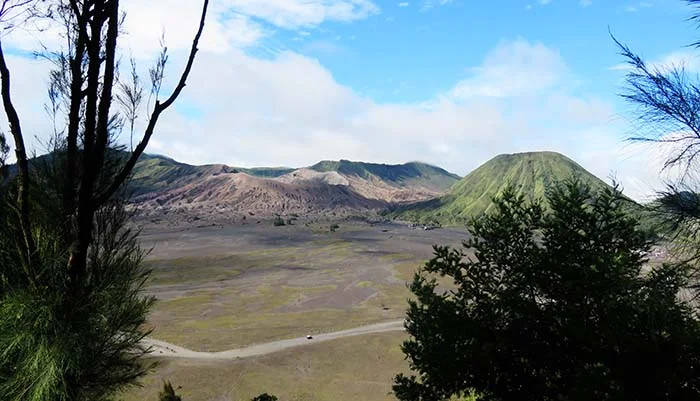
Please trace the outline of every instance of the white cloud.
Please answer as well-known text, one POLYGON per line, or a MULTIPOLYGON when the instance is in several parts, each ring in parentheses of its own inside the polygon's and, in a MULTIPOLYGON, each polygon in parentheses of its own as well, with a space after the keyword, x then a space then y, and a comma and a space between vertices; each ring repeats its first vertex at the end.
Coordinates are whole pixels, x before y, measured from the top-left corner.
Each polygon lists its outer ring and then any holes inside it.
POLYGON ((408 7, 410 5, 409 2, 401 2, 397 4, 399 5, 397 6, 402 7, 408 7))
MULTIPOLYGON (((210 4, 205 30, 200 43, 201 50, 224 53, 233 48, 246 48, 266 45, 263 40, 273 35, 274 29, 305 30, 314 28, 327 21, 350 22, 380 13, 379 7, 369 0, 221 0, 210 4)), ((182 1, 175 6, 171 0, 124 0, 121 5, 127 16, 124 29, 126 33, 120 42, 123 48, 132 52, 138 58, 149 58, 159 49, 161 36, 165 35, 166 44, 171 51, 188 49, 198 24, 201 11, 201 1, 194 0, 182 1)), ((60 26, 50 25, 36 29, 15 31, 6 39, 9 46, 25 50, 36 50, 39 40, 52 48, 62 45, 60 26)))
POLYGON ((638 12, 640 9, 653 7, 653 3, 648 1, 642 1, 637 3, 629 4, 625 7, 625 11, 631 13, 638 12))
POLYGON ((591 0, 580 0, 579 3, 580 6, 584 7, 588 7, 592 5, 593 1, 591 0))
POLYGON ((304 27, 314 27, 325 21, 332 21, 349 22, 369 17, 380 12, 379 7, 369 0, 224 0, 225 6, 240 13, 263 20, 280 28, 294 29, 304 27))
POLYGON ((569 75, 568 68, 557 51, 551 49, 540 43, 531 43, 520 39, 513 42, 502 43, 487 55, 483 63, 479 66, 471 69, 474 75, 458 83, 449 94, 456 99, 466 99, 479 96, 501 98, 532 95, 553 88, 569 75))
MULTIPOLYGON (((12 76, 11 94, 16 108, 21 118, 21 123, 25 144, 30 152, 45 153, 47 142, 50 137, 51 124, 48 115, 44 112, 43 107, 48 80, 49 63, 42 59, 36 60, 23 57, 6 55, 8 67, 12 76)), ((5 133, 12 148, 14 144, 4 112, 0 113, 0 131, 5 133)), ((10 161, 14 162, 14 150, 10 154, 10 161)))
POLYGON ((422 6, 421 7, 421 11, 425 12, 435 7, 436 6, 442 6, 447 5, 453 2, 455 0, 425 0, 422 6))
MULTIPOLYGON (((605 166, 611 171, 616 172, 616 178, 623 184, 625 192, 628 196, 641 201, 649 201, 653 199, 658 191, 664 190, 665 182, 677 183, 683 176, 683 168, 677 166, 665 168, 665 162, 671 157, 677 155, 679 150, 683 147, 682 143, 623 142, 615 143, 608 141, 607 149, 602 148, 589 158, 593 163, 605 166)), ((678 134, 669 134, 669 138, 678 134)))
POLYGON ((629 64, 625 63, 619 63, 608 68, 608 70, 613 71, 630 71, 633 69, 632 68, 629 64))
MULTIPOLYGON (((667 72, 674 68, 683 68, 685 71, 695 73, 700 72, 700 53, 692 50, 680 50, 662 55, 662 56, 647 62, 648 67, 663 72, 667 72)), ((610 70, 628 72, 633 70, 633 67, 627 63, 620 63, 608 68, 610 70)))
MULTIPOLYGON (((631 178, 639 176, 624 165, 618 166, 616 154, 611 153, 620 137, 611 118, 614 113, 610 105, 600 99, 575 95, 568 86, 572 73, 558 52, 542 44, 519 40, 501 43, 492 50, 478 67, 469 70, 470 75, 450 89, 422 102, 411 104, 379 103, 336 81, 331 72, 314 59, 287 50, 267 59, 257 59, 234 47, 224 52, 204 51, 200 53, 187 86, 175 107, 163 115, 150 150, 190 163, 224 163, 243 166, 277 165, 300 166, 309 165, 321 159, 350 159, 391 163, 420 160, 436 164, 462 175, 499 153, 538 150, 553 150, 565 153, 604 179, 613 167, 631 178)), ((49 124, 41 112, 44 90, 41 67, 37 66, 29 73, 27 60, 13 57, 11 67, 19 72, 21 92, 17 92, 17 106, 33 132, 46 134, 49 124)), ((174 59, 170 77, 175 78, 179 59, 174 59)))
POLYGON ((667 71, 672 68, 683 68, 687 71, 692 72, 700 72, 700 56, 697 51, 686 50, 682 50, 669 53, 650 63, 650 66, 661 71, 667 71))
MULTIPOLYGON (((123 0, 122 9, 127 15, 124 28, 125 34, 121 37, 120 44, 123 49, 131 51, 136 57, 143 58, 150 57, 159 49, 161 37, 164 36, 166 44, 171 51, 175 51, 189 48, 193 37, 196 31, 201 13, 201 3, 197 1, 180 2, 175 8, 170 0, 123 0)), ((243 14, 232 12, 231 8, 221 3, 211 3, 204 32, 200 44, 201 49, 206 51, 225 52, 232 47, 248 47, 256 44, 269 33, 262 25, 243 14)), ((48 48, 56 48, 65 44, 61 38, 63 30, 58 24, 43 21, 40 29, 23 29, 13 31, 6 40, 8 46, 24 50, 32 51, 37 49, 39 42, 46 44, 48 48)))

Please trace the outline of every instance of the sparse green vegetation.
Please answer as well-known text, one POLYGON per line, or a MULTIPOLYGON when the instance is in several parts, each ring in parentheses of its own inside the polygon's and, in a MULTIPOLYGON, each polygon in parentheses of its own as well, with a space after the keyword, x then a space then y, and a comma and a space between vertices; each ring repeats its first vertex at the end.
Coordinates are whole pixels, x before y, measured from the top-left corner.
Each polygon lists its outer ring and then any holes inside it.
POLYGON ((157 401, 157 395, 162 386, 162 381, 166 378, 182 386, 178 391, 184 401, 209 401, 214 400, 247 401, 264 391, 277 396, 280 400, 317 401, 391 401, 396 399, 391 393, 391 376, 399 371, 408 372, 408 365, 401 352, 400 345, 406 336, 399 332, 353 337, 307 345, 299 349, 292 349, 264 356, 231 361, 163 360, 154 373, 143 380, 143 387, 131 389, 119 398, 124 401, 157 401))
MULTIPOLYGON (((217 351, 255 343, 297 337, 305 334, 340 330, 403 317, 406 298, 410 295, 405 284, 422 259, 411 253, 387 253, 380 256, 369 252, 366 245, 346 241, 337 236, 327 236, 319 232, 318 240, 289 247, 272 247, 260 250, 203 257, 188 257, 147 261, 147 267, 154 270, 149 284, 154 288, 165 288, 167 296, 155 304, 150 323, 155 328, 154 337, 193 349, 217 351), (256 277, 252 284, 246 277, 256 277), (249 283, 244 286, 237 285, 239 281, 249 283), (346 269, 347 265, 355 265, 355 269, 346 269)), ((429 246, 425 245, 424 251, 428 254, 429 246)))
POLYGON ((334 161, 325 160, 318 163, 309 168, 320 172, 335 171, 339 173, 366 178, 373 176, 377 177, 384 181, 398 185, 399 187, 414 186, 419 186, 439 192, 447 190, 458 181, 460 177, 436 166, 418 162, 412 162, 399 165, 392 165, 350 161, 346 160, 334 161))
POLYGON ((503 191, 507 186, 512 186, 517 194, 522 194, 528 200, 542 199, 545 192, 553 183, 567 179, 573 174, 596 190, 609 187, 606 183, 591 174, 579 165, 567 157, 555 152, 531 152, 529 153, 506 154, 497 156, 476 169, 454 185, 447 194, 439 198, 398 209, 394 214, 404 220, 426 223, 436 222, 451 225, 463 225, 471 218, 493 209, 492 199, 503 191))
POLYGON ((285 226, 286 224, 284 220, 281 216, 277 215, 273 220, 273 226, 277 227, 280 226, 285 226))

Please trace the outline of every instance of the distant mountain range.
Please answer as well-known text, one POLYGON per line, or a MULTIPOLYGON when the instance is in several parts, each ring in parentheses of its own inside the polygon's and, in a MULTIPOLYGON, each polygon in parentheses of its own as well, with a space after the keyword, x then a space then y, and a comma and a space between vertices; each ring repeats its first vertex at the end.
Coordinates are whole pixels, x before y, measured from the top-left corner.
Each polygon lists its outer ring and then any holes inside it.
POLYGON ((282 215, 327 216, 360 215, 368 213, 383 214, 402 221, 435 222, 446 225, 463 224, 469 217, 490 211, 492 200, 509 184, 529 199, 541 198, 549 186, 575 175, 596 190, 609 186, 564 155, 553 152, 529 152, 496 156, 463 178, 433 165, 417 162, 394 165, 349 161, 322 161, 306 168, 273 167, 255 168, 241 168, 217 164, 196 166, 178 162, 165 156, 143 155, 135 167, 129 186, 133 204, 143 216, 172 216, 176 219, 240 220, 249 215, 265 216, 282 215))
POLYGON ((144 155, 136 165, 131 185, 134 203, 144 212, 159 212, 175 210, 199 211, 208 213, 235 214, 253 213, 266 215, 279 214, 337 213, 346 214, 368 211, 382 211, 393 205, 411 203, 435 198, 446 192, 460 177, 445 170, 425 163, 414 162, 398 165, 392 165, 347 161, 323 161, 306 168, 240 168, 217 164, 198 166, 184 164, 163 156, 144 155))

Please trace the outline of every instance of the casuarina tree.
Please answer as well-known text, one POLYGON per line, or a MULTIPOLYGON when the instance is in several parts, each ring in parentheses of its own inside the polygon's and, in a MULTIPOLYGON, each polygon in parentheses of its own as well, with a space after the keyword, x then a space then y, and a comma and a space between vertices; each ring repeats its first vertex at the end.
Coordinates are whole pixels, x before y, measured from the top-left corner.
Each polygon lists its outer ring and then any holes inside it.
MULTIPOLYGON (((669 173, 664 188, 658 191, 658 199, 647 207, 655 214, 660 234, 672 239, 676 256, 694 263, 696 269, 696 283, 700 275, 700 246, 700 209, 698 156, 700 156, 700 81, 695 73, 690 72, 684 63, 666 64, 650 63, 629 47, 612 37, 626 62, 626 86, 620 95, 633 107, 634 134, 629 138, 634 142, 643 142, 655 144, 653 154, 663 159, 662 170, 669 173)), ((692 9, 690 21, 700 22, 700 0, 684 0, 692 9)), ((688 43, 697 49, 700 42, 688 43)))
MULTIPOLYGON (((139 343, 145 334, 143 326, 151 300, 142 296, 141 289, 147 277, 135 232, 129 228, 123 189, 137 161, 145 150, 160 118, 183 91, 194 62, 209 2, 203 1, 199 23, 183 72, 170 93, 163 97, 161 88, 168 56, 164 47, 150 73, 150 96, 153 102, 142 106, 144 90, 133 63, 128 71, 119 71, 119 41, 125 16, 118 0, 1 0, 0 21, 3 33, 35 19, 49 21, 61 30, 66 47, 41 50, 42 55, 52 62, 54 67, 49 76, 49 109, 54 116, 53 150, 42 158, 30 159, 25 143, 24 120, 13 104, 13 77, 23 71, 12 71, 5 57, 4 35, 0 37, 0 91, 16 161, 0 186, 0 397, 4 400, 104 400, 142 375, 148 367, 141 358, 146 351, 139 343), (115 141, 122 129, 129 126, 134 136, 138 111, 148 110, 148 121, 134 149, 125 149, 115 141)), ((3 171, 7 145, 3 135, 0 147, 3 171)))

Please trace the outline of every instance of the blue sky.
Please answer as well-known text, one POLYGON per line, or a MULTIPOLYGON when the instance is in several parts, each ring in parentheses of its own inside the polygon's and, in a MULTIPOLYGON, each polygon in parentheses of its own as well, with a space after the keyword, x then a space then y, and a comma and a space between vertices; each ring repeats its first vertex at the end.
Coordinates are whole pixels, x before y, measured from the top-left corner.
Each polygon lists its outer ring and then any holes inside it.
POLYGON ((558 51, 583 82, 582 90, 598 93, 613 100, 621 74, 608 68, 621 62, 607 29, 644 55, 659 58, 673 50, 680 49, 700 35, 687 20, 691 9, 680 1, 635 2, 613 1, 582 2, 574 0, 555 0, 547 3, 505 0, 494 3, 461 0, 449 2, 426 9, 426 1, 382 3, 382 13, 350 24, 331 24, 302 37, 295 32, 279 32, 277 45, 316 58, 333 73, 337 81, 363 92, 382 102, 417 102, 450 88, 456 82, 469 76, 471 67, 479 65, 485 55, 500 42, 519 38, 542 43, 558 51))
MULTIPOLYGON (((549 149, 564 153, 603 179, 615 175, 634 198, 642 199, 661 186, 659 151, 624 141, 635 131, 629 108, 620 98, 625 70, 608 30, 658 66, 684 62, 690 72, 700 71, 697 50, 686 46, 700 38, 700 33, 688 19, 693 10, 681 0, 503 0, 496 2, 455 0, 382 1, 361 0, 214 0, 200 51, 192 77, 177 106, 164 117, 149 149, 188 163, 223 163, 242 166, 306 166, 322 159, 347 159, 392 163, 422 160, 464 175, 496 154, 549 149)), ((199 2, 192 0, 122 0, 127 15, 126 32, 120 43, 124 55, 134 54, 144 74, 157 51, 162 32, 172 55, 167 77, 177 77, 196 26, 199 2)), ((40 33, 16 32, 5 40, 21 91, 16 94, 30 131, 36 134, 35 149, 47 138, 48 122, 42 111, 48 66, 25 55, 37 46, 37 38, 52 46, 60 46, 55 27, 40 33)))

